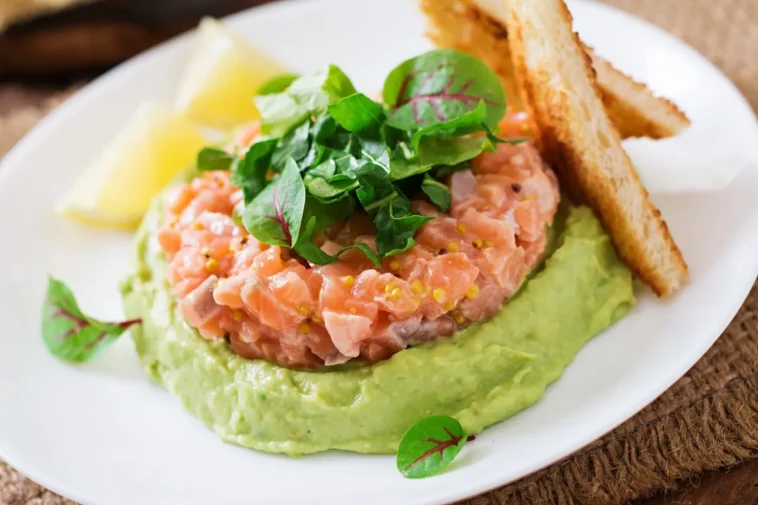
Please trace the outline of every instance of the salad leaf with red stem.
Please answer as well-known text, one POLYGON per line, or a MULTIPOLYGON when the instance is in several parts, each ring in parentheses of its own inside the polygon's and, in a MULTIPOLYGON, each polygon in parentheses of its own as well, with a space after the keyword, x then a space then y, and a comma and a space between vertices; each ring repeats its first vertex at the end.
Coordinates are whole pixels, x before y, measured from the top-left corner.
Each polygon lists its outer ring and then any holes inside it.
POLYGON ((444 416, 432 416, 415 424, 406 432, 401 441, 398 450, 396 460, 398 470, 406 477, 415 479, 427 477, 437 474, 450 464, 458 455, 469 438, 460 423, 455 418, 444 416))
POLYGON ((286 163, 282 172, 275 177, 254 199, 247 207, 243 215, 243 222, 248 231, 260 241, 272 245, 291 247, 296 243, 300 232, 306 197, 305 187, 297 163, 291 157, 286 163))
POLYGON ((51 354, 62 360, 78 363, 87 362, 115 341, 130 327, 141 322, 137 319, 115 322, 105 322, 97 320, 86 315, 82 312, 72 292, 64 283, 49 276, 46 298, 43 304, 42 327, 42 335, 44 343, 51 354))

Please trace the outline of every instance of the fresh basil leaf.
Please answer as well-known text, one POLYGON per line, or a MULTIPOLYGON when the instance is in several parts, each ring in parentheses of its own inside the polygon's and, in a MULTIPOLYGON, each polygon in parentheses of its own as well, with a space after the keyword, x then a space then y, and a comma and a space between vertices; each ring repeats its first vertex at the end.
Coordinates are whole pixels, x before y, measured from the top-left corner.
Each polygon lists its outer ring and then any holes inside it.
POLYGON ((434 167, 431 171, 432 175, 437 179, 441 179, 455 172, 463 170, 467 170, 472 168, 472 164, 470 160, 468 160, 463 162, 456 165, 442 165, 434 167))
POLYGON ((378 209, 386 205, 398 196, 387 171, 381 166, 371 162, 367 162, 360 166, 355 173, 360 186, 356 191, 356 195, 364 208, 371 216, 378 209))
POLYGON ((316 218, 314 217, 308 221, 296 245, 295 250, 301 257, 314 264, 323 265, 329 264, 337 260, 340 255, 349 250, 354 249, 360 250, 377 268, 381 268, 382 264, 380 259, 375 251, 365 244, 355 244, 343 247, 335 255, 330 255, 317 246, 312 240, 316 223, 316 218))
POLYGON ((383 117, 383 108, 364 94, 358 93, 347 97, 328 107, 329 114, 347 131, 355 133, 359 133, 370 128, 377 128, 381 125, 383 117))
POLYGON ((268 184, 266 176, 271 164, 272 155, 278 143, 278 139, 266 139, 257 141, 251 145, 243 159, 238 162, 233 163, 230 180, 233 185, 243 190, 244 201, 247 203, 251 202, 268 184))
POLYGON ((436 205, 441 212, 447 212, 451 205, 451 194, 448 187, 426 174, 421 184, 422 191, 429 197, 432 203, 436 205))
POLYGON ((413 238, 417 230, 427 222, 435 218, 411 213, 410 203, 404 196, 396 194, 394 198, 384 204, 376 213, 374 220, 377 227, 377 249, 381 258, 406 251, 415 245, 413 238))
POLYGON ((312 134, 315 142, 322 144, 326 143, 332 136, 336 134, 338 126, 338 124, 334 117, 329 114, 324 114, 317 119, 312 129, 312 134))
POLYGON ((198 172, 221 170, 229 170, 236 157, 233 155, 221 149, 207 147, 198 152, 196 164, 198 172))
POLYGON ((305 157, 300 162, 301 171, 307 170, 311 167, 315 167, 331 156, 331 149, 328 148, 319 144, 311 140, 308 152, 305 157))
POLYGON ((358 136, 358 140, 360 148, 360 158, 369 160, 373 164, 381 167, 384 172, 388 174, 390 171, 390 158, 388 149, 386 143, 378 136, 370 137, 362 136, 358 136))
POLYGON ((277 146, 272 155, 271 162, 271 169, 276 172, 280 172, 290 158, 294 159, 298 164, 308 155, 311 146, 310 139, 310 130, 311 124, 308 119, 303 124, 294 129, 278 140, 277 146))
POLYGON ((433 124, 422 128, 417 131, 412 135, 410 144, 413 149, 418 149, 420 141, 425 138, 430 136, 446 138, 458 137, 474 133, 487 132, 488 128, 484 123, 487 111, 484 102, 479 102, 474 109, 456 118, 446 122, 433 124))
POLYGON ((299 76, 296 74, 284 74, 282 75, 276 76, 270 79, 260 86, 255 96, 261 96, 280 93, 286 90, 299 76))
POLYGON ((255 103, 260 113, 262 121, 262 132, 274 136, 282 136, 313 115, 319 116, 326 111, 328 106, 356 92, 349 78, 336 66, 331 65, 313 74, 300 77, 293 81, 287 89, 280 93, 264 95, 255 97, 255 103))
POLYGON ((328 180, 308 173, 304 178, 304 182, 309 194, 323 202, 330 202, 341 199, 348 193, 358 187, 358 181, 354 180, 342 175, 338 175, 328 180))
POLYGON ((385 82, 383 90, 383 100, 390 109, 387 122, 391 126, 404 130, 414 130, 434 124, 449 122, 472 111, 482 101, 487 108, 484 123, 494 129, 504 115, 506 106, 504 90, 496 74, 484 63, 472 55, 453 49, 437 49, 403 62, 390 73, 385 82))
POLYGON ((467 436, 461 424, 455 418, 444 416, 432 416, 421 421, 412 426, 404 435, 399 445, 396 460, 398 470, 407 478, 423 478, 437 474, 450 464, 458 455, 467 441, 467 436))
POLYGON ((301 227, 306 197, 306 190, 296 162, 290 158, 281 173, 263 189, 246 208, 243 217, 245 228, 259 241, 267 244, 291 247, 297 242, 301 227))
POLYGON ((428 171, 432 168, 432 165, 422 165, 416 161, 410 161, 400 158, 392 158, 390 165, 390 178, 395 181, 400 180, 424 173, 428 171))
POLYGON ((49 276, 46 299, 43 306, 42 325, 42 335, 44 343, 51 354, 62 360, 79 363, 88 361, 111 344, 125 331, 132 326, 141 322, 138 318, 117 323, 102 322, 85 315, 81 310, 72 292, 63 282, 49 276))
POLYGON ((456 165, 463 162, 471 160, 479 155, 483 152, 493 152, 495 149, 490 140, 485 136, 480 136, 476 137, 463 137, 448 139, 433 137, 425 137, 421 139, 418 152, 418 163, 423 166, 444 165, 456 165))
POLYGON ((325 203, 320 201, 311 195, 307 195, 306 200, 305 209, 303 215, 303 222, 307 223, 313 218, 317 219, 313 231, 313 235, 321 233, 334 224, 335 222, 348 219, 354 212, 356 203, 354 198, 348 197, 336 201, 325 203))

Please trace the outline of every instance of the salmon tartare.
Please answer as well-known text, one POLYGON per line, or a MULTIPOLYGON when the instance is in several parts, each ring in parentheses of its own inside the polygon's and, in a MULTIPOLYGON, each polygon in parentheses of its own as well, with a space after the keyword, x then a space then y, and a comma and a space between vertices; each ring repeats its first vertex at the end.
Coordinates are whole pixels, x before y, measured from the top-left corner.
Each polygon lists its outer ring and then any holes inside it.
MULTIPOLYGON (((176 189, 169 202, 165 223, 158 235, 161 246, 170 259, 169 278, 185 318, 206 340, 228 338, 235 352, 248 359, 265 359, 287 367, 313 367, 336 365, 360 357, 370 362, 380 361, 411 345, 446 337, 465 325, 489 319, 518 289, 529 271, 537 265, 546 247, 546 229, 552 222, 560 200, 557 180, 531 143, 500 144, 496 152, 482 154, 474 160, 472 168, 455 172, 446 179, 453 203, 444 215, 425 199, 412 199, 412 206, 419 214, 435 217, 418 230, 416 245, 405 252, 385 258, 378 269, 357 251, 349 251, 332 264, 321 266, 307 263, 287 248, 260 243, 232 218, 234 209, 243 196, 230 182, 228 171, 211 171, 176 189)), ((317 238, 323 251, 334 252, 346 245, 362 242, 373 248, 374 226, 367 214, 358 212, 317 238)))

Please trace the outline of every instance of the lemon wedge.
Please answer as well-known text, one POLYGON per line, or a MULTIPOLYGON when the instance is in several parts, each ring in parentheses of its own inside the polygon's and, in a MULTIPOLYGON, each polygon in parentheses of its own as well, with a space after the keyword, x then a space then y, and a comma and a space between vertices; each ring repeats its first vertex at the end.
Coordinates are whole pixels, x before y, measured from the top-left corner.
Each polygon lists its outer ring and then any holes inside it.
POLYGON ((249 45, 240 37, 226 28, 223 24, 213 18, 205 18, 200 23, 195 44, 181 80, 176 99, 176 107, 198 123, 219 128, 227 129, 259 117, 253 101, 253 97, 262 84, 274 77, 288 72, 272 59, 249 45))
POLYGON ((131 229, 137 226, 156 194, 180 172, 190 166, 205 143, 203 136, 197 128, 180 114, 160 105, 146 104, 137 109, 134 116, 124 129, 113 139, 58 206, 57 212, 61 215, 87 225, 112 228, 131 229))

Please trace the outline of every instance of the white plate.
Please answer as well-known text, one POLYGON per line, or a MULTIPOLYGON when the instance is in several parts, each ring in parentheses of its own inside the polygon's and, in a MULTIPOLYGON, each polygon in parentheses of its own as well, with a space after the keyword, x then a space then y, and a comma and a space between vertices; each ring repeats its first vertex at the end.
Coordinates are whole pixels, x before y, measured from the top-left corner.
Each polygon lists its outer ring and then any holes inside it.
MULTIPOLYGON (((487 430, 470 445, 452 470, 434 478, 414 481, 401 478, 391 457, 330 453, 300 459, 272 456, 223 444, 165 392, 147 383, 128 339, 123 339, 96 362, 78 368, 61 364, 46 354, 39 335, 41 301, 48 271, 70 282, 86 310, 106 318, 121 316, 116 283, 125 270, 131 247, 129 235, 89 230, 56 217, 51 207, 140 102, 150 99, 170 102, 191 40, 185 35, 118 68, 84 90, 44 121, 4 159, 0 175, 0 266, 0 455, 27 475, 59 493, 91 505, 171 505, 315 503, 344 504, 435 504, 466 497, 512 481, 560 459, 612 429, 655 398, 687 370, 715 340, 739 308, 758 272, 758 173, 750 170, 724 191, 710 195, 657 199, 691 267, 692 281, 675 299, 662 303, 645 294, 632 314, 589 344, 540 403, 517 416, 487 430)), ((378 90, 385 75, 395 64, 430 47, 423 37, 422 18, 407 0, 328 0, 281 3, 243 13, 229 20, 233 28, 293 68, 306 71, 331 61, 342 66, 365 91, 378 90)), ((717 120, 717 127, 742 136, 758 146, 758 127, 749 107, 732 85, 706 60, 670 36, 621 12, 593 3, 572 3, 581 36, 617 65, 680 104, 698 125, 717 120)))

